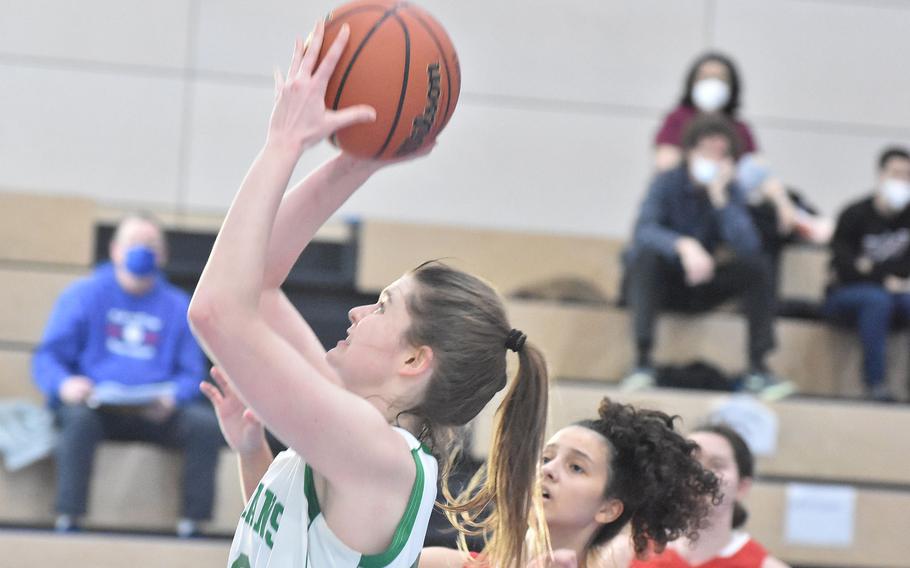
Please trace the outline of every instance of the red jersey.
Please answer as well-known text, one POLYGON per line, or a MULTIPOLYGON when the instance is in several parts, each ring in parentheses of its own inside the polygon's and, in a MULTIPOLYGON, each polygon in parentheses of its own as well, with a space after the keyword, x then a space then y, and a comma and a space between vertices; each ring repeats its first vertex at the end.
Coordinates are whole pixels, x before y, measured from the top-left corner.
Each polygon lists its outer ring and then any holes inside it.
POLYGON ((732 554, 717 556, 701 564, 691 565, 675 551, 669 548, 659 555, 649 557, 646 561, 634 559, 628 568, 760 568, 768 554, 766 550, 756 541, 746 536, 743 543, 734 543, 732 554), (734 544, 739 544, 738 549, 734 544))

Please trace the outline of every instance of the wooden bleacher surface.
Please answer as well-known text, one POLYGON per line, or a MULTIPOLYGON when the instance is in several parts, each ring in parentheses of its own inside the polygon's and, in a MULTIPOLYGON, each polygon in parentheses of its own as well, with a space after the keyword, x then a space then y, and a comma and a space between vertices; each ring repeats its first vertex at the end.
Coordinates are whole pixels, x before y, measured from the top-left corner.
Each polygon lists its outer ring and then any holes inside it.
POLYGON ((203 540, 181 541, 173 538, 100 534, 79 534, 59 536, 45 531, 0 531, 0 548, 3 552, 3 566, 20 568, 35 567, 100 568, 147 568, 158 567, 179 568, 219 567, 226 565, 230 543, 223 540, 203 540))
MULTIPOLYGON (((512 299, 506 301, 512 324, 528 334, 529 340, 545 351, 552 376, 558 377, 613 382, 621 378, 634 365, 634 352, 630 337, 631 324, 626 310, 610 306, 590 306, 512 299)), ((858 396, 861 392, 861 347, 853 334, 822 322, 780 318, 775 325, 779 346, 769 359, 770 366, 782 376, 794 381, 803 394, 858 396)), ((662 364, 689 362, 694 358, 706 359, 732 375, 746 369, 746 327, 744 319, 736 313, 717 311, 694 316, 671 314, 662 315, 658 322, 655 359, 662 364)), ((905 347, 910 339, 906 331, 889 336, 889 362, 887 378, 896 393, 907 394, 908 358, 905 347)))
MULTIPOLYGON (((883 406, 879 404, 808 400, 785 400, 768 405, 779 420, 779 437, 776 455, 758 458, 756 468, 761 475, 777 478, 816 481, 844 481, 900 485, 910 487, 910 436, 900 435, 910 430, 910 408, 903 406, 883 406)), ((735 395, 724 393, 663 389, 639 393, 624 393, 605 385, 555 381, 551 388, 550 412, 548 428, 550 432, 581 419, 596 417, 597 404, 604 396, 680 416, 683 431, 695 427, 715 409, 735 395)), ((473 451, 478 455, 486 455, 489 445, 491 416, 488 411, 477 424, 473 451)))
POLYGON ((570 236, 555 237, 551 235, 436 226, 414 225, 368 220, 361 223, 358 253, 357 287, 364 291, 379 291, 405 273, 426 260, 442 259, 487 279, 503 294, 510 294, 518 288, 556 278, 567 276, 583 279, 596 285, 607 298, 616 299, 619 289, 618 275, 620 243, 592 237, 570 236))

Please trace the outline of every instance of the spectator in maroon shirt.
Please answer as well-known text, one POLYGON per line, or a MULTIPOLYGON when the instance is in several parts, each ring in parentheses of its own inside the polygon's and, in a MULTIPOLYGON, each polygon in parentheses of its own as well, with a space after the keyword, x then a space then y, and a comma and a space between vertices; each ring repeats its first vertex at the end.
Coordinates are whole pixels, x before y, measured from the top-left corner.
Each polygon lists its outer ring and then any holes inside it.
POLYGON ((758 152, 757 144, 750 128, 746 123, 738 119, 737 114, 740 105, 741 83, 737 69, 730 58, 717 52, 709 52, 700 56, 692 65, 686 75, 682 94, 678 106, 667 115, 657 134, 655 141, 655 164, 658 171, 665 171, 676 167, 682 161, 682 145, 683 133, 694 118, 704 114, 720 114, 732 124, 739 139, 738 146, 742 154, 754 154, 758 152))

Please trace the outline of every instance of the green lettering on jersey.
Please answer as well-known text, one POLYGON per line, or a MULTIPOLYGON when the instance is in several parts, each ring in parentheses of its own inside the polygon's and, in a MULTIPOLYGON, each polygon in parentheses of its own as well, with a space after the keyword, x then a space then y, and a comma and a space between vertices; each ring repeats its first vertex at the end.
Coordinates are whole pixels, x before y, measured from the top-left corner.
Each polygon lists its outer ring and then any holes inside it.
POLYGON ((271 510, 275 502, 275 495, 270 490, 266 489, 265 494, 264 503, 260 511, 256 522, 253 528, 254 532, 258 533, 260 537, 264 537, 264 533, 267 527, 269 516, 271 514, 271 510))
POLYGON ((267 546, 271 549, 273 546, 272 534, 278 532, 281 517, 285 506, 276 500, 275 504, 273 507, 269 523, 272 531, 267 531, 265 535, 265 539, 267 546))
POLYGON ((246 554, 240 554, 231 565, 230 568, 251 568, 251 564, 249 558, 246 554))
MULTIPOLYGON (((273 534, 277 533, 282 515, 285 508, 270 489, 266 489, 262 483, 260 483, 253 497, 250 501, 246 509, 241 516, 242 520, 260 537, 264 539, 269 549, 273 548, 274 543, 273 534), (262 506, 259 508, 260 502, 262 506)), ((231 568, 242 568, 243 564, 236 567, 232 564, 231 568)), ((238 563, 243 558, 238 558, 238 563)))
POLYGON ((252 524, 253 515, 257 505, 260 494, 264 486, 261 482, 258 486, 253 498, 249 502, 247 510, 242 514, 242 516, 247 524, 252 524))

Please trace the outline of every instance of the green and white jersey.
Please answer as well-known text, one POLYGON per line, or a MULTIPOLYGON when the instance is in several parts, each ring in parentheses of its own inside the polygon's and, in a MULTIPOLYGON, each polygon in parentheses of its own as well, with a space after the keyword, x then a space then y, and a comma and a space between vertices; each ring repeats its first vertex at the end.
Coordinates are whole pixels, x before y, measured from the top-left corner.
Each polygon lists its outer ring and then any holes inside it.
POLYGON ((339 540, 326 523, 318 501, 311 468, 292 450, 281 452, 273 461, 243 512, 234 537, 228 561, 228 568, 306 568, 413 568, 417 565, 436 495, 437 461, 408 431, 394 427, 407 441, 416 465, 416 477, 408 504, 388 549, 381 554, 365 555, 351 549, 339 540))

